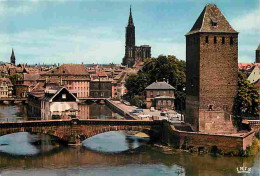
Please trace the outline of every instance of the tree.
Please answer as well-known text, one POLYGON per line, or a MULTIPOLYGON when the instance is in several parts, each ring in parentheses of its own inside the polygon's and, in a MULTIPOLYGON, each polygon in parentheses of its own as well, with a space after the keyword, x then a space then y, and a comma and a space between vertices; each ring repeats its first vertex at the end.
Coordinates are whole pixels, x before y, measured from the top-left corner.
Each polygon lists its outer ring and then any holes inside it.
POLYGON ((257 91, 257 88, 252 85, 247 79, 245 74, 239 71, 238 74, 238 89, 237 94, 234 100, 233 112, 234 116, 235 123, 239 126, 241 126, 242 122, 242 117, 245 116, 255 116, 259 114, 259 110, 260 100, 259 95, 257 91))
POLYGON ((170 56, 166 57, 166 56, 161 55, 157 58, 153 58, 146 60, 142 69, 136 74, 138 75, 132 75, 126 80, 126 84, 125 85, 128 90, 127 96, 128 98, 137 96, 142 97, 144 97, 144 92, 146 87, 152 83, 156 81, 162 81, 164 80, 169 82, 172 86, 176 88, 175 92, 176 102, 185 104, 185 94, 184 90, 186 81, 186 62, 181 60, 179 60, 174 56, 170 56))
POLYGON ((12 75, 8 76, 8 77, 12 83, 14 85, 17 83, 15 82, 21 78, 22 77, 18 74, 16 74, 12 75))

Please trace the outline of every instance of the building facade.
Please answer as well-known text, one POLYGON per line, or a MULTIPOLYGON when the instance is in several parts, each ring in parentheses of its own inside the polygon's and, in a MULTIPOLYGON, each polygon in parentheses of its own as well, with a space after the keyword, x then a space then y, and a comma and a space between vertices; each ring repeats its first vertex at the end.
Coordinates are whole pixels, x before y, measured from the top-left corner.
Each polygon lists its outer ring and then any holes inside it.
POLYGON ((0 98, 11 98, 13 94, 13 85, 9 78, 0 78, 0 98))
POLYGON ((148 45, 135 46, 135 28, 132 16, 131 6, 130 8, 130 12, 129 17, 128 24, 126 28, 125 43, 125 56, 124 56, 122 64, 128 66, 128 67, 132 67, 135 63, 142 62, 144 62, 146 58, 151 58, 151 47, 148 45))
POLYGON ((234 131, 233 126, 229 118, 232 111, 233 103, 237 87, 238 55, 238 32, 233 29, 216 5, 208 3, 198 18, 191 30, 186 35, 186 68, 187 70, 186 75, 187 79, 186 88, 186 114, 185 121, 191 125, 194 131, 215 132, 230 132, 234 131), (222 117, 216 116, 213 115, 213 111, 222 113, 222 117), (212 119, 213 116, 215 117, 219 117, 219 119, 212 119), (224 116, 229 120, 225 121, 224 116))
POLYGON ((41 76, 38 82, 48 82, 55 83, 59 86, 63 86, 67 88, 71 93, 77 94, 77 98, 82 99, 89 97, 89 93, 90 93, 89 89, 90 83, 90 77, 88 72, 83 64, 64 64, 62 65, 57 67, 45 73, 41 74, 41 76))
POLYGON ((59 87, 61 88, 54 89, 50 89, 45 91, 45 95, 41 99, 41 119, 45 120, 56 119, 67 119, 72 118, 69 116, 75 116, 76 118, 79 109, 78 104, 79 100, 67 89, 64 87, 59 87))
POLYGON ((174 98, 175 100, 174 93, 174 87, 173 87, 169 84, 163 81, 164 82, 155 82, 151 84, 145 88, 146 92, 146 99, 145 101, 147 108, 154 107, 156 108, 154 109, 160 109, 165 108, 170 109, 174 109, 174 98))
POLYGON ((112 81, 110 80, 95 80, 90 82, 90 97, 95 98, 111 98, 112 96, 112 81))

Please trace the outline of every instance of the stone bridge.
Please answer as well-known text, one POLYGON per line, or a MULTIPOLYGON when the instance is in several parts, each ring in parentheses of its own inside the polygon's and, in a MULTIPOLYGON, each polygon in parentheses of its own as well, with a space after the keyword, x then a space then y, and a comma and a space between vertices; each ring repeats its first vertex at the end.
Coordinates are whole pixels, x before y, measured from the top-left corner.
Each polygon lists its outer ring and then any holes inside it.
POLYGON ((77 119, 57 120, 45 120, 33 121, 11 122, 0 122, 0 136, 9 134, 14 133, 21 132, 38 133, 45 134, 56 137, 60 140, 72 145, 79 145, 84 140, 95 135, 106 132, 113 131, 126 130, 139 131, 143 132, 147 134, 154 140, 158 140, 161 136, 162 127, 163 123, 162 121, 149 121, 127 120, 82 120, 75 118, 77 119))

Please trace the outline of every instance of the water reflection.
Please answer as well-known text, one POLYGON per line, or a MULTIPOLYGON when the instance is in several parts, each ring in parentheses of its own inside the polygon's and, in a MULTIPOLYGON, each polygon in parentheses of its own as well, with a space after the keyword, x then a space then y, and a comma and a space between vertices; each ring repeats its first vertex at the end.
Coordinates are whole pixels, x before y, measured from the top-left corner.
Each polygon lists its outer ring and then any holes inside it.
POLYGON ((0 121, 14 121, 23 120, 27 120, 27 110, 26 106, 22 105, 0 105, 0 121))
POLYGON ((100 134, 97 135, 83 141, 83 146, 88 149, 95 151, 104 152, 120 152, 135 149, 140 146, 145 145, 149 140, 150 139, 138 140, 140 138, 133 136, 127 135, 125 132, 121 131, 117 132, 113 131, 112 132, 108 132, 100 134))
MULTIPOLYGON (((101 104, 94 103, 90 104, 83 104, 79 105, 79 118, 82 119, 122 119, 123 117, 118 114, 113 112, 110 108, 105 105, 101 104)), ((27 116, 27 106, 22 104, 18 105, 4 105, 0 104, 0 121, 11 121, 30 120, 34 120, 37 118, 31 118, 27 116)))
MULTIPOLYGON (((152 147, 149 145, 144 145, 141 151, 130 153, 120 153, 109 155, 99 152, 88 150, 83 147, 71 147, 59 148, 57 152, 49 153, 42 153, 34 156, 16 157, 9 155, 0 154, 0 176, 7 175, 13 176, 17 175, 21 176, 36 175, 105 175, 147 175, 151 176, 170 175, 233 175, 237 175, 236 168, 241 166, 248 167, 252 167, 252 175, 257 175, 259 172, 259 155, 255 157, 242 158, 240 157, 227 157, 223 156, 219 157, 215 157, 205 154, 192 154, 184 152, 176 151, 170 154, 165 154, 152 147)), ((100 136, 96 136, 97 145, 100 139, 113 138, 112 144, 109 144, 110 147, 102 147, 101 149, 111 150, 112 146, 119 150, 125 149, 129 148, 128 139, 124 138, 122 132, 115 135, 112 133, 104 133, 100 136)), ((0 140, 2 144, 6 143, 7 139, 3 139, 4 135, 0 140)), ((130 146, 135 146, 135 142, 131 142, 130 146)), ((90 145, 91 143, 86 144, 90 145)))

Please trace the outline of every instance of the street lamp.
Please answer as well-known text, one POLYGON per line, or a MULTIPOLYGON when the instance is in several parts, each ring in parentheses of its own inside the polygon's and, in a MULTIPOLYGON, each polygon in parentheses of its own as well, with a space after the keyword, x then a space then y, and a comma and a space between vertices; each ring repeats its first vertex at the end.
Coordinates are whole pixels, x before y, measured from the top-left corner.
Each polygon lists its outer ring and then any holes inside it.
MULTIPOLYGON (((183 121, 184 120, 182 112, 182 106, 183 100, 182 102, 183 97, 180 98, 181 102, 181 121, 183 121)), ((185 86, 183 89, 183 92, 185 92, 185 86)))

